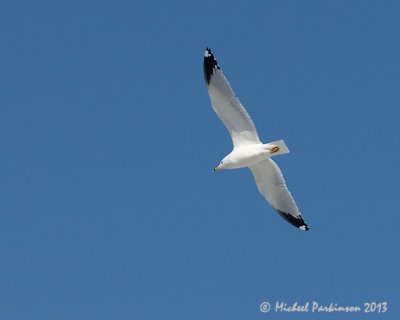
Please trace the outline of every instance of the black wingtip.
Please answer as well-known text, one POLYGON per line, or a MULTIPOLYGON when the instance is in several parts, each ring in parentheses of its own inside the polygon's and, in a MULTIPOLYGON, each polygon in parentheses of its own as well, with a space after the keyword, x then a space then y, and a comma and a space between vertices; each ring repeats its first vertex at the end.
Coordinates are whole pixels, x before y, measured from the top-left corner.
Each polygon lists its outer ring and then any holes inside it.
POLYGON ((277 209, 275 209, 282 218, 283 218, 291 224, 296 227, 302 230, 306 231, 310 230, 308 226, 302 218, 301 215, 297 218, 287 213, 281 211, 277 209))
POLYGON ((208 86, 210 83, 211 77, 215 69, 220 69, 216 60, 210 48, 207 47, 205 51, 204 58, 204 75, 206 83, 208 86))

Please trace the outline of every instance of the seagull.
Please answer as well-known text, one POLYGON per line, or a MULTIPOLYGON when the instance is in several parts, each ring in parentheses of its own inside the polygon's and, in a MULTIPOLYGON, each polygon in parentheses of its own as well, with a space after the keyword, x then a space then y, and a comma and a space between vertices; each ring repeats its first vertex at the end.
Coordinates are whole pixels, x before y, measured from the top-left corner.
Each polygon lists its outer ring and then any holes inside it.
POLYGON ((265 144, 260 141, 256 129, 252 120, 247 112, 235 95, 230 85, 219 66, 211 50, 207 47, 204 56, 204 76, 212 106, 218 116, 227 128, 231 136, 233 144, 233 151, 225 157, 213 171, 224 169, 234 169, 238 168, 249 167, 253 174, 256 183, 260 192, 281 217, 297 228, 306 231, 310 229, 303 219, 297 206, 290 192, 287 187, 280 169, 276 163, 269 157, 289 153, 289 151, 283 139, 265 144))

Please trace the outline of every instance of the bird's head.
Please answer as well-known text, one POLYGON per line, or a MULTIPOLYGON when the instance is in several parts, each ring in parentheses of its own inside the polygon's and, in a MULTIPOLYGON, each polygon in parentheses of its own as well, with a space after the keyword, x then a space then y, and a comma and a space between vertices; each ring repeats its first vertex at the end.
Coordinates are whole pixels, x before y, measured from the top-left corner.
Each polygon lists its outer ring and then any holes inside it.
POLYGON ((230 164, 229 158, 228 160, 226 156, 214 170, 213 168, 213 172, 215 172, 215 171, 229 167, 229 162, 230 164))

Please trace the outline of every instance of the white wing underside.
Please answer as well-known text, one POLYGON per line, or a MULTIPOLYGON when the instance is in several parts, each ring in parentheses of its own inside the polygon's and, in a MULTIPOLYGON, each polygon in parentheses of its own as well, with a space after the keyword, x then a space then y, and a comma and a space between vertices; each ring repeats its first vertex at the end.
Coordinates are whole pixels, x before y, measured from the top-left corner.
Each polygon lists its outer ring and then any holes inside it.
POLYGON ((271 159, 267 158, 249 167, 253 174, 260 193, 264 196, 274 209, 278 209, 291 214, 296 217, 300 214, 292 196, 286 185, 284 178, 277 164, 271 159))
POLYGON ((267 158, 249 167, 253 174, 257 185, 260 192, 277 212, 285 219, 292 224, 304 230, 308 230, 308 227, 303 220, 294 200, 290 192, 287 187, 281 171, 276 163, 271 158, 267 158))
POLYGON ((260 143, 256 129, 253 122, 247 112, 242 105, 239 100, 235 95, 229 83, 220 69, 216 65, 210 78, 210 82, 207 86, 208 91, 212 104, 213 109, 227 128, 231 136, 234 147, 245 144, 249 144, 260 143))

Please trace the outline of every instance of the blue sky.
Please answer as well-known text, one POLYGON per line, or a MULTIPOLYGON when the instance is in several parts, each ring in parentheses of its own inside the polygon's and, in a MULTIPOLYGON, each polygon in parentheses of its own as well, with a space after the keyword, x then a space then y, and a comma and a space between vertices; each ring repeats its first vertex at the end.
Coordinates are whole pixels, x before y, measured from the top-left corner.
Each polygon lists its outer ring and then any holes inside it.
MULTIPOLYGON (((3 1, 0 6, 1 35, 0 196, 1 319, 226 319, 309 318, 312 314, 260 313, 260 303, 276 301, 364 306, 364 302, 388 302, 388 312, 380 317, 391 320, 399 316, 399 215, 397 201, 399 189, 399 102, 400 6, 398 1, 256 1, 249 3, 233 1, 198 2, 72 1, 3 1), (249 169, 211 171, 232 148, 229 134, 212 110, 204 82, 202 64, 205 47, 210 46, 231 85, 253 119, 263 142, 284 139, 292 153, 275 158, 311 231, 299 231, 280 218, 258 192, 249 169)), ((317 314, 316 318, 378 318, 378 314, 317 314)))

